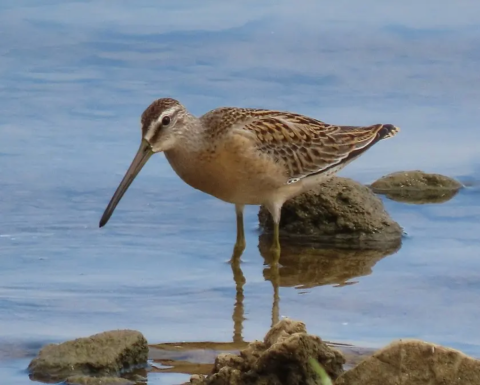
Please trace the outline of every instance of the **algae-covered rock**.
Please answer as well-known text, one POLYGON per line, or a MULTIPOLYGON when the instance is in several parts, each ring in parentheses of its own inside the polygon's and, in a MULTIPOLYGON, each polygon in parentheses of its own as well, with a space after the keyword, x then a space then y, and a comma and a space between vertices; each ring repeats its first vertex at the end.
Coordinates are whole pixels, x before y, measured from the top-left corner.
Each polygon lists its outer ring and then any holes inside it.
POLYGON ((461 183, 454 179, 443 175, 426 173, 422 171, 417 170, 413 171, 408 171, 396 172, 385 176, 374 182, 370 186, 375 193, 386 195, 390 199, 402 202, 415 204, 434 203, 442 203, 447 201, 454 197, 461 188, 463 187, 461 183))
POLYGON ((404 203, 421 205, 422 204, 437 204, 444 203, 450 200, 457 195, 459 190, 417 190, 419 191, 411 190, 403 190, 399 191, 382 192, 376 191, 379 194, 385 195, 389 199, 398 202, 404 203))
POLYGON ((417 385, 431 384, 446 385, 475 385, 480 384, 480 361, 467 356, 459 351, 419 340, 401 340, 392 343, 366 359, 352 369, 344 373, 335 381, 335 385, 355 385, 359 384, 378 385, 396 385, 400 384, 417 385))
POLYGON ((28 368, 32 379, 47 381, 61 381, 68 377, 85 375, 98 377, 103 376, 116 376, 121 372, 132 367, 143 366, 147 364, 148 350, 147 341, 140 332, 131 330, 117 330, 100 333, 86 338, 81 338, 59 344, 50 344, 41 349, 36 358, 31 361, 28 368))
POLYGON ((317 360, 332 378, 336 378, 342 373, 345 360, 339 351, 328 346, 318 337, 307 334, 304 323, 286 319, 279 322, 268 332, 263 341, 252 342, 246 349, 241 350, 239 355, 225 353, 218 356, 215 362, 212 374, 205 377, 196 375, 191 377, 191 383, 199 385, 247 384, 278 385, 283 384, 287 385, 316 384, 317 376, 309 362, 310 357, 317 360))
MULTIPOLYGON (((288 201, 283 205, 280 226, 282 235, 321 239, 326 242, 337 243, 347 242, 356 244, 367 243, 382 243, 400 240, 403 233, 402 229, 388 214, 385 210, 382 201, 367 187, 349 179, 337 177, 332 177, 314 189, 298 196, 288 201)), ((260 224, 266 231, 271 231, 273 222, 268 210, 262 206, 259 213, 260 224)))

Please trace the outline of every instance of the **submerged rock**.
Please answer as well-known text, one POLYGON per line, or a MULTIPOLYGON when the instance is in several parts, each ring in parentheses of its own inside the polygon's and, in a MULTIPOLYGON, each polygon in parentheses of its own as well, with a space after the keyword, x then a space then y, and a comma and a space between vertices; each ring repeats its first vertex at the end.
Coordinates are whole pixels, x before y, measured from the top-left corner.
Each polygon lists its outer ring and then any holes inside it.
POLYGON ((378 385, 395 385, 399 384, 418 385, 430 384, 469 385, 480 384, 480 361, 467 356, 459 351, 430 343, 416 340, 407 340, 394 342, 369 357, 352 369, 344 373, 335 381, 335 385, 355 385, 359 384, 378 385))
MULTIPOLYGON (((337 244, 346 242, 357 247, 362 245, 383 244, 387 242, 398 242, 403 233, 402 229, 388 214, 385 210, 382 202, 368 187, 349 179, 337 177, 332 177, 314 189, 285 202, 280 223, 280 229, 283 235, 287 235, 320 240, 324 242, 337 244)), ((260 225, 269 232, 273 229, 273 222, 270 214, 266 208, 261 206, 259 214, 260 225)))
POLYGON ((408 171, 396 172, 385 176, 376 181, 370 186, 375 193, 386 195, 390 199, 402 202, 415 204, 434 203, 442 203, 447 201, 454 197, 461 188, 463 187, 461 183, 454 179, 440 174, 430 174, 418 170, 413 171, 408 171))
POLYGON ((146 366, 148 354, 147 341, 140 332, 131 330, 117 330, 100 333, 86 338, 81 338, 59 344, 50 344, 41 349, 36 358, 31 361, 28 368, 31 378, 35 380, 52 381, 63 381, 66 377, 79 376, 116 376, 121 372, 133 367, 146 366))
POLYGON ((64 381, 68 385, 135 385, 135 382, 123 378, 115 377, 98 377, 78 376, 73 377, 69 377, 64 381))
POLYGON ((249 344, 247 348, 240 351, 240 355, 225 353, 219 355, 215 361, 213 373, 205 377, 197 375, 191 377, 190 383, 198 385, 248 384, 277 385, 283 384, 294 385, 316 383, 317 375, 313 370, 309 362, 309 358, 314 358, 323 366, 325 370, 332 378, 336 378, 342 373, 345 360, 340 352, 326 345, 319 337, 307 334, 305 326, 302 322, 293 321, 288 319, 284 319, 270 329, 263 342, 257 341, 249 344))

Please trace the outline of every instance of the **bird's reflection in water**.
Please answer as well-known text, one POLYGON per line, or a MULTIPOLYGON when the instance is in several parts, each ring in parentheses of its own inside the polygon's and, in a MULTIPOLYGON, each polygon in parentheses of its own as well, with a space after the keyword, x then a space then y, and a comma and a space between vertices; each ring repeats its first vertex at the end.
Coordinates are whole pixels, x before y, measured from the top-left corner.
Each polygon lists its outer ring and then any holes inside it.
MULTIPOLYGON (((373 266, 381 259, 396 252, 400 247, 400 243, 382 249, 362 248, 356 244, 354 249, 345 244, 343 248, 337 244, 333 247, 328 247, 323 244, 296 243, 282 239, 281 255, 271 251, 271 238, 267 235, 261 235, 259 239, 259 251, 264 260, 266 266, 263 272, 264 278, 272 283, 273 293, 271 320, 272 325, 278 322, 279 318, 280 287, 310 288, 325 285, 336 285, 341 286, 356 283, 351 279, 371 274, 373 266)), ((231 259, 231 265, 236 291, 232 317, 233 323, 233 342, 177 342, 154 345, 150 347, 150 357, 154 362, 169 366, 169 368, 153 368, 156 372, 197 373, 209 374, 211 367, 211 363, 217 354, 224 352, 233 352, 247 347, 247 342, 243 340, 244 304, 244 287, 246 279, 241 268, 241 255, 243 250, 235 249, 231 259)), ((331 343, 342 350, 352 348, 331 343)))
POLYGON ((244 292, 243 288, 246 280, 240 265, 241 263, 241 256, 243 251, 236 248, 234 248, 233 254, 230 262, 236 289, 236 292, 234 308, 232 316, 232 319, 234 323, 233 342, 236 343, 240 343, 244 342, 242 334, 243 330, 243 321, 245 320, 244 313, 244 308, 243 304, 244 298, 244 292))
POLYGON ((346 244, 337 244, 332 247, 319 244, 292 241, 288 243, 282 243, 282 250, 279 261, 273 260, 271 255, 268 251, 268 237, 263 235, 259 239, 259 250, 268 267, 263 270, 265 279, 271 281, 274 286, 308 288, 325 285, 333 285, 342 286, 356 283, 353 278, 371 274, 373 266, 381 259, 396 252, 400 247, 400 243, 389 244, 382 248, 363 248, 357 245, 353 248, 346 244))
MULTIPOLYGON (((272 326, 279 321, 279 303, 280 299, 279 288, 284 287, 309 288, 325 285, 343 286, 357 283, 354 278, 371 274, 373 266, 381 259, 396 252, 401 246, 401 242, 375 247, 362 247, 357 243, 354 248, 347 243, 342 244, 336 243, 333 247, 325 244, 291 240, 289 241, 283 240, 280 256, 271 250, 271 240, 269 235, 260 235, 258 248, 266 266, 263 272, 264 279, 272 283, 273 293, 271 322, 272 326)), ((240 265, 240 252, 234 251, 231 261, 232 270, 236 288, 236 296, 233 314, 234 328, 234 342, 243 342, 242 334, 244 317, 243 303, 244 297, 243 287, 246 281, 240 265)))

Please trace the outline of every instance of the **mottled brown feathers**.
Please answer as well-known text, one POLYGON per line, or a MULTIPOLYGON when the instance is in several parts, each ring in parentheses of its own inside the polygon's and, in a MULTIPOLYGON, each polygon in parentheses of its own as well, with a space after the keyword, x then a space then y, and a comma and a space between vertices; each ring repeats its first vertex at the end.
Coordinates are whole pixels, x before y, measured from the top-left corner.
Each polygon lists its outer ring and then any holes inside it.
MULTIPOLYGON (((310 176, 325 173, 332 173, 338 170, 357 157, 381 139, 385 139, 395 135, 400 129, 390 124, 378 124, 364 127, 331 125, 306 116, 294 113, 261 109, 222 107, 211 111, 202 116, 200 120, 204 128, 203 134, 207 142, 213 143, 223 136, 235 131, 246 131, 251 134, 256 148, 262 156, 270 157, 274 163, 283 165, 289 183, 310 176)), ((152 121, 158 119, 162 112, 176 105, 180 105, 179 101, 169 98, 155 100, 144 112, 141 119, 144 130, 149 127, 152 121)))
POLYGON ((294 113, 255 109, 221 108, 212 111, 202 117, 211 136, 217 136, 236 127, 250 132, 255 135, 259 152, 271 157, 274 162, 283 164, 286 169, 290 183, 309 176, 322 173, 333 169, 338 170, 365 151, 380 140, 394 136, 398 131, 398 127, 388 124, 380 124, 364 127, 330 125, 318 120, 294 113))

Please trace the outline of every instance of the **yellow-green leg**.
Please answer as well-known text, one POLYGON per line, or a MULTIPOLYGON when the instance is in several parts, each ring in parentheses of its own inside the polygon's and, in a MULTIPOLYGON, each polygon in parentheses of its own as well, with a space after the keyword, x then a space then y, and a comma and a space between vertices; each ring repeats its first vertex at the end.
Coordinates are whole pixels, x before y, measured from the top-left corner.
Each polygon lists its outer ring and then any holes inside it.
POLYGON ((280 245, 279 236, 279 225, 281 217, 281 209, 284 202, 274 201, 269 202, 265 202, 265 207, 268 209, 272 216, 273 224, 273 237, 272 244, 269 250, 274 253, 274 257, 279 258, 280 254, 280 249, 281 249, 280 245))
POLYGON ((244 205, 235 204, 235 209, 236 213, 237 231, 237 235, 235 247, 235 251, 240 253, 245 249, 246 245, 244 229, 244 222, 243 215, 244 205))
POLYGON ((280 245, 279 236, 279 224, 278 222, 274 222, 273 227, 273 238, 271 247, 271 251, 280 253, 280 249, 281 249, 280 245))

